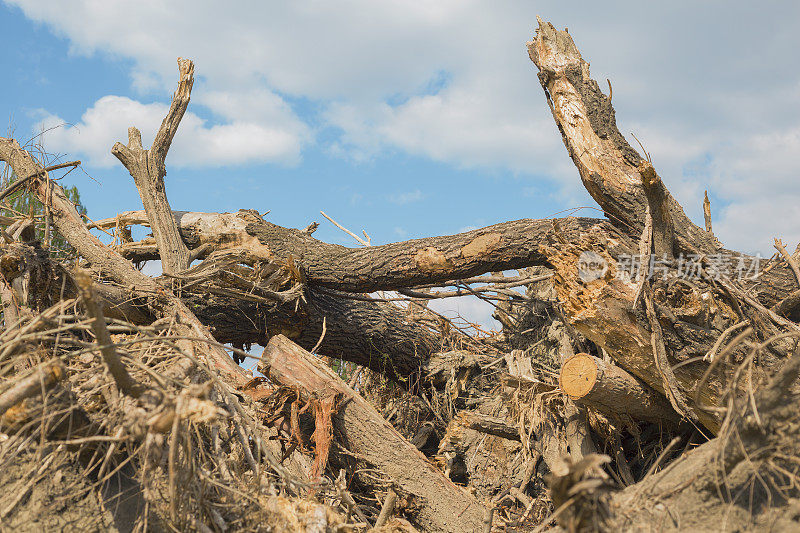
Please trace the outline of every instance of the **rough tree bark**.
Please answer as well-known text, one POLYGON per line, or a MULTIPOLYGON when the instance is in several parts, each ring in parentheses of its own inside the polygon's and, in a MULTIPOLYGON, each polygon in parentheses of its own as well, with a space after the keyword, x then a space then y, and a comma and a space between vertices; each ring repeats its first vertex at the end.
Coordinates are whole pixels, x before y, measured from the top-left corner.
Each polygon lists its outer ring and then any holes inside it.
MULTIPOLYGON (((554 283, 560 302, 570 323, 626 370, 668 398, 684 414, 699 421, 716 434, 724 416, 717 407, 737 363, 736 358, 709 367, 704 358, 725 329, 745 319, 756 328, 755 337, 762 342, 781 327, 794 327, 763 309, 783 297, 775 287, 786 284, 786 275, 777 268, 761 275, 756 292, 762 304, 751 297, 745 309, 739 305, 738 298, 748 299, 739 285, 712 271, 707 260, 700 258, 702 280, 696 282, 645 280, 649 312, 644 314, 637 300, 637 280, 618 275, 623 268, 619 261, 624 253, 600 227, 563 246, 541 246, 555 272, 554 283), (591 250, 601 257, 606 269, 587 278, 579 273, 582 254, 591 250)), ((712 234, 691 223, 650 165, 631 148, 616 128, 613 106, 590 77, 588 64, 583 60, 570 35, 540 20, 535 40, 528 44, 529 55, 539 69, 539 78, 568 151, 586 187, 618 230, 635 238, 641 234, 648 216, 652 216, 656 254, 669 258, 672 253, 732 255, 718 245, 712 234)), ((785 345, 759 362, 754 379, 762 379, 764 369, 776 368, 785 345)), ((725 258, 724 269, 742 256, 738 254, 725 258)), ((667 261, 666 268, 675 273, 676 265, 667 261)))
MULTIPOLYGON (((633 238, 638 238, 644 226, 647 199, 643 189, 639 167, 645 161, 628 143, 618 130, 610 97, 605 96, 589 74, 589 65, 582 57, 568 32, 556 30, 553 25, 538 19, 539 25, 536 38, 528 44, 528 51, 531 59, 539 69, 539 78, 569 154, 576 166, 586 189, 602 208, 612 223, 633 238)), ((665 198, 674 226, 679 251, 690 253, 695 250, 712 253, 717 247, 712 235, 690 221, 680 204, 665 190, 665 198)))
MULTIPOLYGON (((350 248, 323 242, 300 230, 285 228, 265 221, 253 211, 243 210, 236 213, 209 213, 175 212, 180 233, 190 249, 206 244, 216 250, 228 247, 245 247, 257 257, 278 262, 293 261, 302 269, 309 284, 340 291, 366 293, 381 290, 391 290, 464 278, 489 272, 546 264, 546 259, 537 245, 551 238, 555 227, 563 238, 571 240, 593 225, 600 224, 612 233, 618 233, 605 221, 589 218, 574 218, 533 220, 527 219, 502 223, 450 236, 439 236, 361 248, 350 248)), ((119 247, 120 254, 133 260, 158 259, 156 243, 129 243, 119 247)), ((120 215, 121 222, 142 223, 148 219, 140 212, 129 212, 120 215)), ((116 218, 97 222, 99 228, 117 224, 116 218)))

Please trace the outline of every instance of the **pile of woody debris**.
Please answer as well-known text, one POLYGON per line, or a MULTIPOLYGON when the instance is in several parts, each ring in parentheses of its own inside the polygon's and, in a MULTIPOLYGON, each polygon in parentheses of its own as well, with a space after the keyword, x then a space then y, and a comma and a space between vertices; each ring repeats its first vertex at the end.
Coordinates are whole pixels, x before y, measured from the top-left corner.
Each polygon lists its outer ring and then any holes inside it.
POLYGON ((180 81, 171 106, 150 148, 144 148, 137 128, 111 150, 134 178, 144 209, 86 224, 51 173, 63 166, 36 159, 13 139, 0 139, 0 157, 17 177, 0 199, 30 193, 44 206, 43 214, 3 217, 0 281, 4 326, 0 343, 0 526, 18 531, 60 529, 140 531, 419 531, 780 530, 797 527, 800 412, 798 405, 800 275, 796 258, 776 239, 777 254, 767 261, 723 248, 712 232, 708 203, 704 228, 694 224, 669 192, 649 160, 635 151, 617 130, 611 96, 602 93, 569 34, 541 21, 528 50, 567 150, 605 218, 570 217, 506 222, 456 235, 350 249, 314 239, 315 223, 302 230, 275 226, 256 211, 205 213, 171 211, 164 188, 166 154, 190 99, 194 65, 179 58, 180 81), (486 333, 473 324, 447 319, 426 306, 431 300, 465 295, 491 302, 503 330, 486 333), (68 263, 49 252, 53 232, 67 241, 78 259, 68 263), (147 277, 140 265, 160 259, 164 275, 147 277), (153 236, 134 241, 131 226, 149 226, 153 236), (108 233, 114 241, 106 245, 91 231, 108 233))

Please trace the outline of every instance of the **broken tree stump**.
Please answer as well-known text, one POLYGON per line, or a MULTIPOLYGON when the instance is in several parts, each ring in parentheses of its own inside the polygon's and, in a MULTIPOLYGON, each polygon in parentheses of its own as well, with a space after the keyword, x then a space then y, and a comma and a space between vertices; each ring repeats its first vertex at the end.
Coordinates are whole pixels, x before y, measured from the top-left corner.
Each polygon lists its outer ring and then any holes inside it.
POLYGON ((636 420, 677 423, 680 418, 664 397, 618 366, 611 365, 596 357, 583 353, 579 353, 564 362, 560 371, 559 382, 561 388, 571 399, 580 404, 594 408, 606 414, 617 415, 626 415, 636 420))
POLYGON ((334 395, 341 395, 340 409, 332 418, 335 433, 341 436, 342 444, 352 453, 372 464, 377 470, 394 481, 400 490, 411 495, 419 511, 413 519, 426 531, 479 531, 483 522, 484 507, 473 496, 454 484, 439 471, 408 441, 365 400, 319 360, 284 336, 278 334, 269 341, 259 364, 259 370, 275 382, 299 391, 302 399, 324 399, 334 395))

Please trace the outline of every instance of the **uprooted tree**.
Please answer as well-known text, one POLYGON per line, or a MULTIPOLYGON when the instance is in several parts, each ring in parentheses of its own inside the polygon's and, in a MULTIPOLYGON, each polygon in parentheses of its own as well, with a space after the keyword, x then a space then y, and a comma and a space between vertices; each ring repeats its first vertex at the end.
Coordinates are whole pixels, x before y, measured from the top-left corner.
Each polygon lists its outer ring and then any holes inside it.
POLYGON ((206 213, 172 211, 164 188, 166 154, 191 97, 193 62, 179 58, 180 81, 170 108, 149 149, 134 126, 111 150, 134 178, 144 208, 87 225, 48 168, 12 139, 0 139, 0 155, 17 177, 0 196, 26 189, 45 207, 41 217, 4 216, 0 287, 5 327, 0 336, 0 462, 3 466, 0 523, 16 528, 97 527, 125 530, 386 530, 472 531, 559 527, 572 531, 637 528, 700 529, 788 528, 797 515, 799 448, 797 395, 800 276, 796 258, 776 239, 778 254, 768 261, 725 249, 713 235, 709 215, 703 228, 690 221, 649 160, 633 149, 617 129, 610 95, 602 94, 570 35, 542 21, 528 50, 567 151, 605 217, 516 220, 464 233, 351 249, 315 240, 312 226, 302 230, 273 225, 256 212, 206 213), (503 331, 481 335, 426 308, 430 300, 462 295, 482 298, 493 303, 503 331), (25 226, 49 233, 52 227, 79 255, 78 266, 61 264, 25 226), (256 376, 239 366, 254 343, 265 347, 256 376), (160 258, 165 275, 149 278, 136 266, 160 258), (134 242, 130 227, 150 226, 153 236, 134 242), (89 230, 102 230, 114 238, 107 246, 89 230))

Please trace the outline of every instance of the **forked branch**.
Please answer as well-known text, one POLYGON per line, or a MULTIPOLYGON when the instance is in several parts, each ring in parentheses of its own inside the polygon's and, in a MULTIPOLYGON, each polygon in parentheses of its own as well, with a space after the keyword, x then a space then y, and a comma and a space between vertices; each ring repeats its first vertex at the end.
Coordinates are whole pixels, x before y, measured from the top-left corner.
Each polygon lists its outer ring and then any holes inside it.
POLYGON ((191 60, 179 58, 178 63, 180 75, 178 87, 174 94, 170 108, 155 137, 150 149, 143 149, 140 130, 131 126, 128 131, 129 138, 127 146, 118 142, 112 147, 112 152, 128 170, 133 178, 148 216, 158 248, 164 271, 169 274, 175 274, 188 268, 191 261, 190 252, 181 239, 166 194, 164 180, 166 174, 165 159, 177 129, 189 103, 193 79, 194 66, 191 60))

